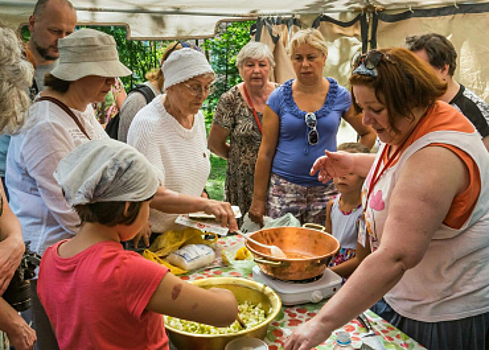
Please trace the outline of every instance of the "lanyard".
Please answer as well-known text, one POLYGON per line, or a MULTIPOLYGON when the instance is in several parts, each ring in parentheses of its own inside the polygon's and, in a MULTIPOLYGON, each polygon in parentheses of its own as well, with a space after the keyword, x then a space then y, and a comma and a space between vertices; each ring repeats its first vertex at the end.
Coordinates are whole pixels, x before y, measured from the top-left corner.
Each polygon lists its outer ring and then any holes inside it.
POLYGON ((413 129, 402 143, 397 149, 392 156, 387 159, 387 161, 382 169, 379 174, 380 165, 383 161, 382 160, 386 158, 387 153, 390 148, 390 145, 386 146, 383 150, 375 169, 369 187, 366 200, 366 207, 368 206, 368 202, 373 189, 384 173, 391 165, 393 162, 399 155, 406 145, 407 142, 410 138, 413 133, 424 120, 426 115, 431 111, 431 107, 429 107, 413 129))
POLYGON ((246 85, 244 82, 243 87, 243 88, 247 101, 253 112, 255 120, 257 124, 260 131, 260 134, 262 134, 262 126, 260 122, 256 111, 251 100, 251 98, 247 90, 246 85))

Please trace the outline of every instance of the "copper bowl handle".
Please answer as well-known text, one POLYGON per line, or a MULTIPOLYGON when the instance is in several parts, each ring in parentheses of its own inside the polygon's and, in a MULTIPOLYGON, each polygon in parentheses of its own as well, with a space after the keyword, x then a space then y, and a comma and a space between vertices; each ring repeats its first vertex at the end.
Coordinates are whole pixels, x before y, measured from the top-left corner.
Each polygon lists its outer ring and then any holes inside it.
POLYGON ((284 261, 275 261, 259 258, 254 258, 254 262, 261 264, 273 266, 278 267, 283 267, 285 268, 290 266, 290 262, 284 261))
POLYGON ((317 230, 324 232, 328 234, 330 234, 331 233, 327 232, 325 226, 319 225, 320 224, 310 223, 306 223, 302 225, 302 227, 307 228, 309 228, 317 230))

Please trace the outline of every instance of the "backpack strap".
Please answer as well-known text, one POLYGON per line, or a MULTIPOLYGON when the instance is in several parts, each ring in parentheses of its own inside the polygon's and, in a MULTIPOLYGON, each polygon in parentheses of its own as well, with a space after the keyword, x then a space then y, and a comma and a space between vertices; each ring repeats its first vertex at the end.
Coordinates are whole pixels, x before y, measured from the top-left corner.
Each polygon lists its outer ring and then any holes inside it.
POLYGON ((141 85, 137 85, 134 89, 129 92, 129 94, 133 93, 134 92, 138 92, 142 94, 145 98, 148 105, 156 96, 153 91, 149 86, 142 84, 141 85))

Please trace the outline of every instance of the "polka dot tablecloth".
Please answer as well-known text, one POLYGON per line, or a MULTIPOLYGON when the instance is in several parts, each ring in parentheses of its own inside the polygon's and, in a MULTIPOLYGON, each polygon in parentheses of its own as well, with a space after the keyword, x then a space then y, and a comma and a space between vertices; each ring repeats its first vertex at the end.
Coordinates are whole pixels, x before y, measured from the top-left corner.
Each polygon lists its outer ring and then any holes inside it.
MULTIPOLYGON (((315 304, 306 304, 294 306, 283 306, 281 311, 277 317, 271 324, 265 340, 269 345, 269 350, 278 350, 282 349, 286 338, 290 335, 297 326, 309 320, 317 314, 326 301, 315 304)), ((365 314, 372 325, 375 331, 380 337, 386 350, 397 349, 412 349, 421 350, 425 348, 371 311, 367 311, 365 314)), ((211 268, 197 271, 186 275, 180 276, 180 279, 189 281, 213 277, 227 277, 231 276, 240 277, 251 278, 250 273, 243 277, 243 274, 230 267, 223 266, 219 253, 211 268)), ((353 320, 341 329, 348 331, 352 339, 352 344, 354 348, 360 348, 361 344, 361 335, 367 332, 357 320, 353 320)), ((219 239, 215 246, 217 252, 224 250, 234 251, 243 245, 243 239, 239 236, 230 236, 219 239)), ((337 331, 325 342, 314 349, 319 350, 329 350, 333 349, 337 331)))

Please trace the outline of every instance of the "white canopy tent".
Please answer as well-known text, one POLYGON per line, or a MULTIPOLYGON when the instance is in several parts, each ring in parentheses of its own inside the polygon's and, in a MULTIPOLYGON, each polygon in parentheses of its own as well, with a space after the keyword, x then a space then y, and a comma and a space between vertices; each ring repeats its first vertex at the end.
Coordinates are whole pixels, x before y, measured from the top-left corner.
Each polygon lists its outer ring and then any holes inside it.
MULTIPOLYGON (((407 35, 435 32, 445 35, 451 39, 459 53, 459 63, 455 78, 489 101, 489 43, 484 35, 489 32, 489 0, 462 1, 456 0, 267 0, 70 0, 77 9, 79 24, 94 25, 128 25, 128 38, 142 40, 154 40, 184 38, 205 38, 214 36, 219 22, 253 19, 259 19, 255 39, 265 42, 273 49, 279 63, 275 72, 275 79, 280 82, 290 77, 292 73, 286 55, 285 47, 292 33, 301 28, 314 27, 320 29, 328 42, 330 50, 325 75, 336 77, 342 84, 346 84, 350 69, 349 62, 355 52, 375 47, 400 46, 407 35)), ((26 23, 37 0, 0 0, 0 19, 8 25, 16 28, 26 23)))

